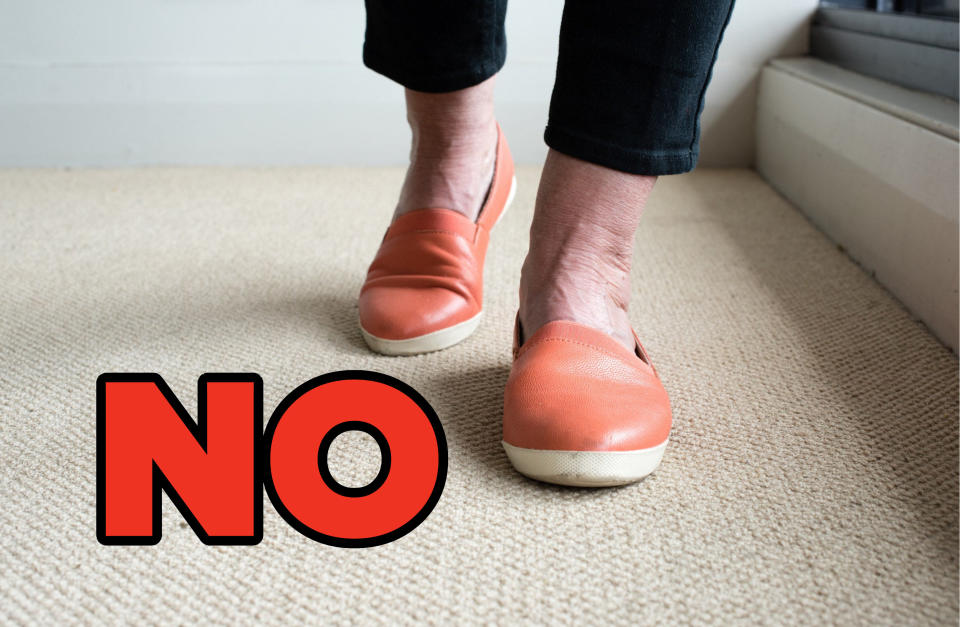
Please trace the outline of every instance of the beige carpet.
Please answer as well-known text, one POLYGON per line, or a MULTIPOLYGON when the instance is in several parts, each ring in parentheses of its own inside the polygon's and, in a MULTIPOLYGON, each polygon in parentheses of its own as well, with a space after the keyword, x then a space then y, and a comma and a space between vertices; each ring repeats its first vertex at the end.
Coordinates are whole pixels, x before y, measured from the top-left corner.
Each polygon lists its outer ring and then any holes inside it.
MULTIPOLYGON (((886 293, 751 171, 705 171, 660 182, 639 234, 632 317, 672 395, 676 413, 672 441, 660 471, 638 486, 595 491, 556 488, 527 481, 512 471, 499 446, 501 394, 510 363, 509 342, 519 270, 537 182, 537 169, 522 169, 517 202, 494 233, 487 275, 486 318, 476 336, 448 351, 411 358, 384 358, 367 352, 356 327, 354 297, 387 221, 402 173, 395 169, 163 169, 136 171, 0 171, 0 416, 0 623, 134 623, 425 622, 574 623, 957 624, 958 361, 886 293), (257 547, 204 547, 165 498, 162 541, 157 547, 102 547, 95 540, 94 378, 104 371, 159 371, 191 412, 196 411, 196 378, 207 371, 254 371, 263 375, 266 417, 289 390, 314 375, 352 367, 382 371, 408 381, 434 405, 446 428, 451 460, 446 490, 434 513, 412 534, 379 549, 349 550, 318 545, 287 526, 265 499, 264 541, 257 547)), ((377 471, 367 441, 337 443, 333 472, 347 483, 377 471)))

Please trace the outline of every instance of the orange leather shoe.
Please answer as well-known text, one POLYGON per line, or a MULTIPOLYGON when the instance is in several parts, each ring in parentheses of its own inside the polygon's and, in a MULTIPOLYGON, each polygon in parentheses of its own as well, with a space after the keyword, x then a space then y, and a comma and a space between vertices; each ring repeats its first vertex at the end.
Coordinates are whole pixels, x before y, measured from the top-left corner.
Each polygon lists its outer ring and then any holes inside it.
POLYGON ((483 267, 490 231, 512 201, 516 186, 513 162, 503 134, 498 125, 498 141, 493 180, 476 223, 456 211, 440 208, 427 208, 412 211, 398 217, 389 228, 369 269, 358 302, 361 333, 369 347, 377 352, 390 355, 411 355, 447 348, 467 338, 478 326, 482 315, 483 267))
POLYGON ((637 347, 632 351, 601 331, 571 321, 554 321, 545 325, 524 342, 518 322, 514 343, 514 361, 505 391, 503 422, 503 445, 511 462, 520 473, 540 481, 573 486, 614 486, 638 481, 655 470, 663 457, 671 426, 671 411, 668 397, 644 349, 634 335, 637 347))

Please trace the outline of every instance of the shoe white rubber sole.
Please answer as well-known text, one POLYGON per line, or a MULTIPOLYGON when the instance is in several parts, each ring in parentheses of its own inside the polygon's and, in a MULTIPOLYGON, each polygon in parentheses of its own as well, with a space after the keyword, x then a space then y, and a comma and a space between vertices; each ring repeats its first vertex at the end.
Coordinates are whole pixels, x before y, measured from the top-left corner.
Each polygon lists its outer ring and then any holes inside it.
POLYGON ((502 441, 502 444, 510 461, 518 472, 533 479, 554 484, 582 487, 604 487, 624 485, 638 481, 650 474, 659 466, 667 445, 665 440, 661 445, 645 449, 626 451, 582 451, 542 450, 517 447, 502 441))
POLYGON ((491 231, 498 224, 512 204, 517 190, 517 182, 515 174, 511 180, 511 187, 503 209, 497 219, 491 227, 491 231))
POLYGON ((393 356, 407 356, 431 352, 450 347, 462 341, 471 335, 478 327, 482 318, 482 311, 471 318, 450 327, 416 337, 396 340, 377 337, 369 333, 361 325, 360 329, 364 339, 371 350, 381 354, 393 356))
MULTIPOLYGON (((370 333, 360 326, 361 333, 366 343, 371 350, 381 354, 393 356, 408 356, 437 351, 450 347, 466 339, 478 328, 483 314, 482 310, 473 317, 449 327, 416 337, 401 339, 391 339, 381 338, 370 333)), ((516 194, 517 183, 515 175, 511 182, 511 187, 503 210, 493 225, 495 227, 507 212, 516 194)))

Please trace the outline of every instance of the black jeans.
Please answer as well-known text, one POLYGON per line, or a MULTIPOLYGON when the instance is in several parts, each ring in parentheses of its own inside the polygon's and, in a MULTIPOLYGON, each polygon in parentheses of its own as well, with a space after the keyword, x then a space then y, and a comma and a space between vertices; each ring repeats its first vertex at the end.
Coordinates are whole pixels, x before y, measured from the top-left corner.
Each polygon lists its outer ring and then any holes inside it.
MULTIPOLYGON (((723 32, 732 10, 733 0, 566 0, 560 34, 558 65, 544 141, 555 150, 583 160, 630 173, 650 175, 675 174, 691 170, 697 161, 703 99, 723 32)), ((507 0, 366 0, 367 20, 363 59, 368 67, 415 91, 448 92, 476 85, 499 71, 506 57, 505 16, 507 0)))

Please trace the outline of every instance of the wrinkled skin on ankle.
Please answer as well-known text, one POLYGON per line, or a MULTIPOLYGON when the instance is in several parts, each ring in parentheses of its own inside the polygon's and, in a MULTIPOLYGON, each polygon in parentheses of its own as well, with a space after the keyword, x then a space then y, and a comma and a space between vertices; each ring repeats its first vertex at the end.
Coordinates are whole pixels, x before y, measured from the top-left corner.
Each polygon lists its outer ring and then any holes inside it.
POLYGON ((548 322, 556 320, 575 321, 605 332, 632 350, 634 341, 627 313, 630 295, 630 282, 634 237, 644 207, 656 181, 656 177, 628 174, 579 160, 550 150, 542 175, 530 235, 530 247, 522 270, 520 290, 520 315, 525 333, 532 333, 548 322))
POLYGON ((429 208, 446 208, 461 213, 471 220, 475 220, 488 190, 495 166, 497 131, 493 105, 494 77, 467 89, 437 94, 406 90, 407 116, 412 132, 410 163, 394 217, 416 209, 429 208))

